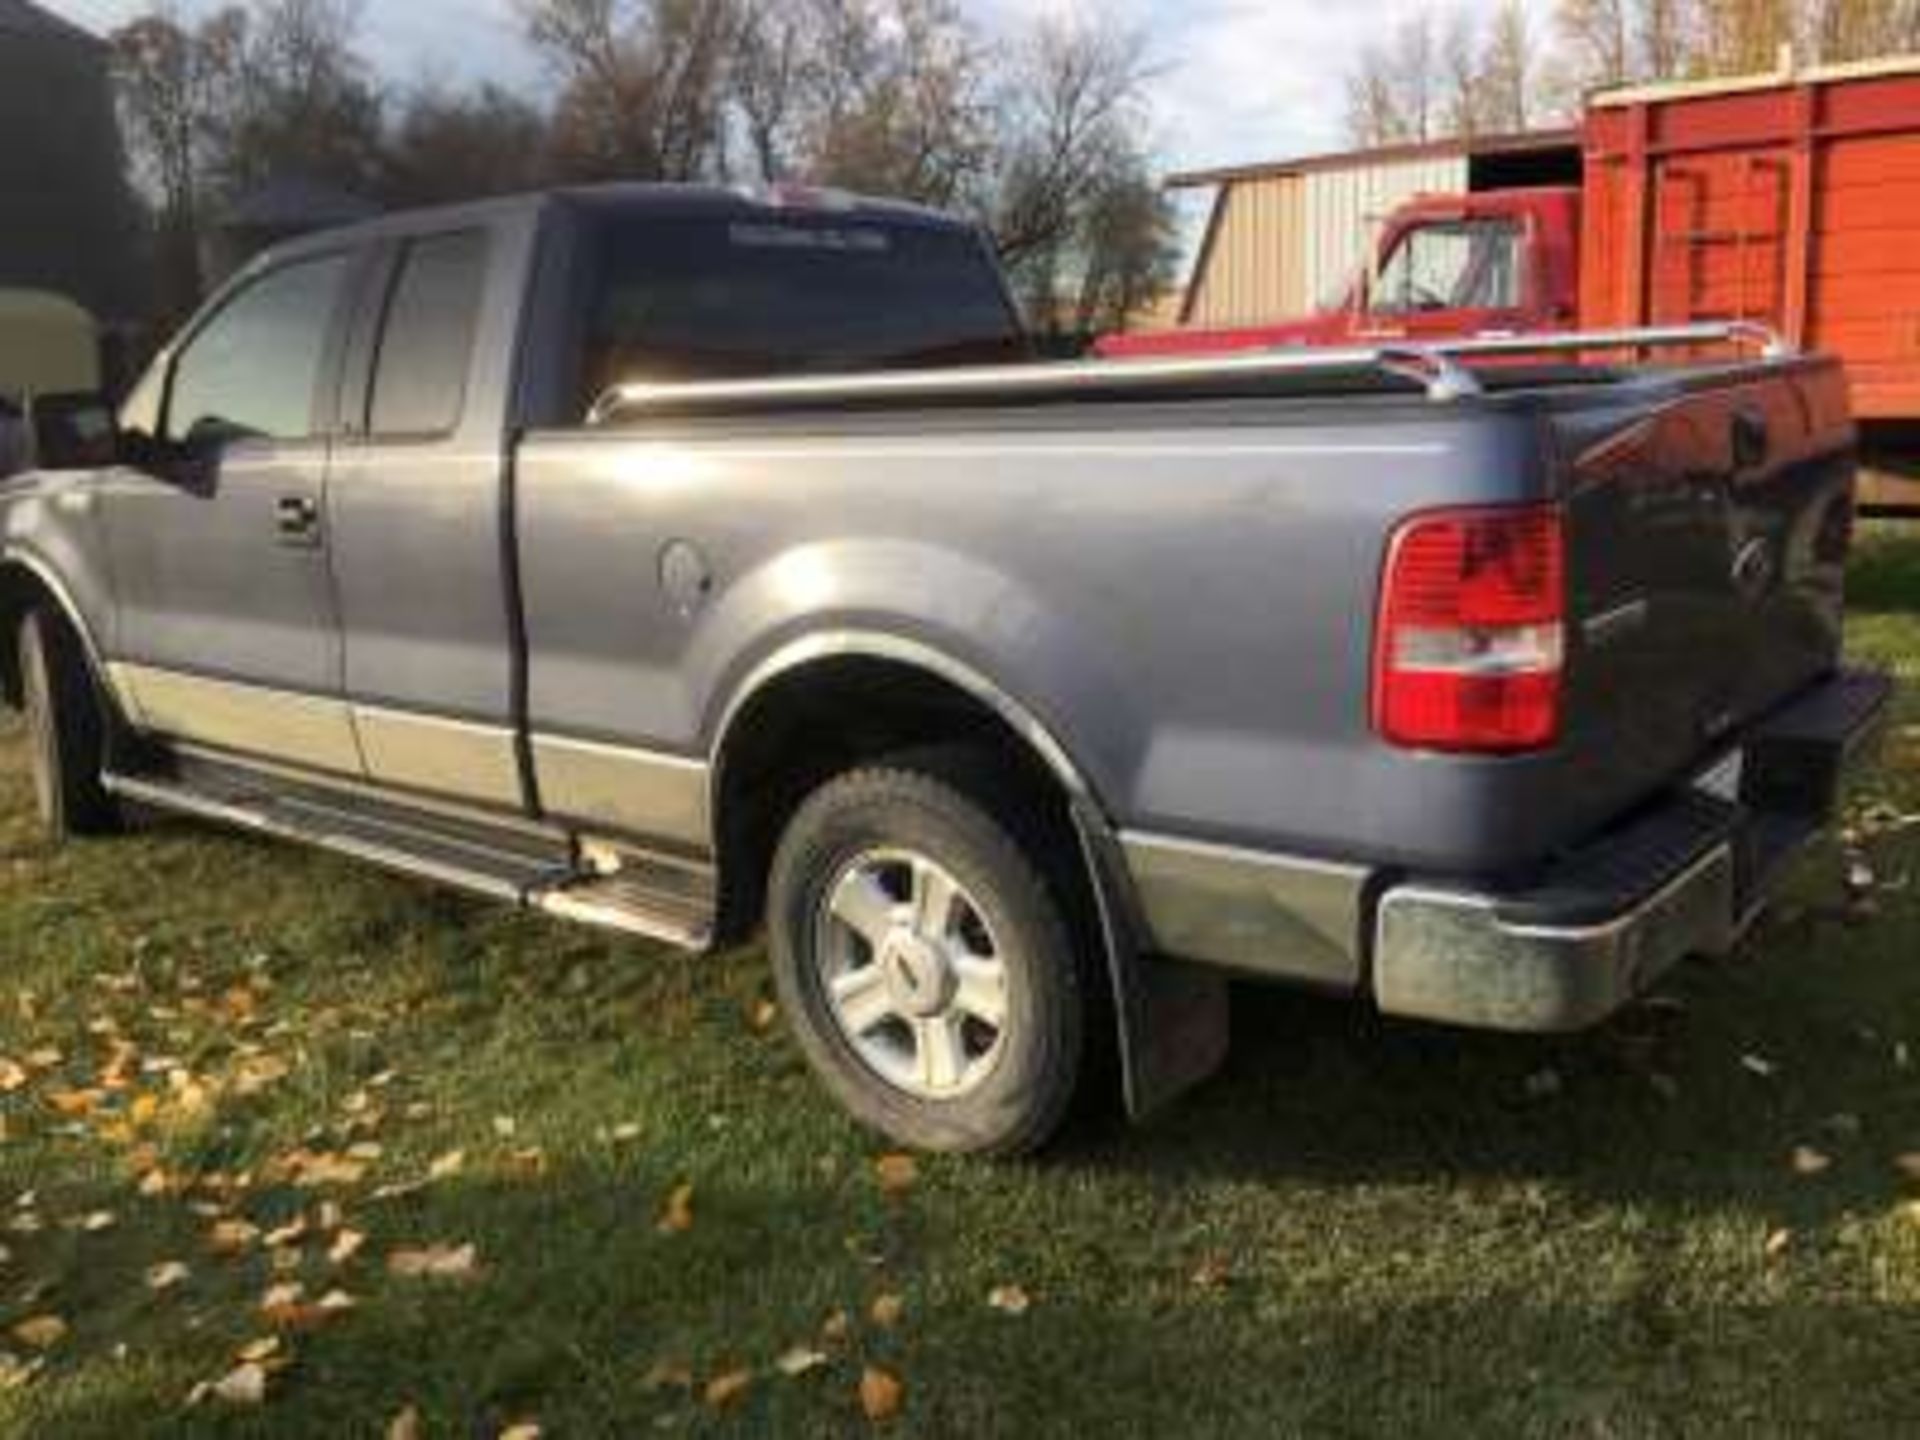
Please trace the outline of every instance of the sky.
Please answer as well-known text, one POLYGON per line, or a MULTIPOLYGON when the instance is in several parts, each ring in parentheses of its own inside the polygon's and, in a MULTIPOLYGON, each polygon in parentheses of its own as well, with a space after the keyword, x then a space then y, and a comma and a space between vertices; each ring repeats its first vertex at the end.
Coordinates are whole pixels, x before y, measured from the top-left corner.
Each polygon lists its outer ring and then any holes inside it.
MULTIPOLYGON (((1384 33, 1419 0, 1078 0, 1084 10, 1147 29, 1159 71, 1153 88, 1160 131, 1157 147, 1174 169, 1274 158, 1337 148, 1343 143, 1344 76, 1365 42, 1384 33)), ((523 43, 513 0, 365 0, 362 24, 368 57, 393 80, 489 78, 526 86, 541 83, 540 67, 523 43)), ((37 0, 44 6, 85 27, 103 32, 150 7, 146 0, 37 0)), ((960 0, 992 31, 1015 34, 1023 22, 1076 0, 960 0)), ((214 7, 186 0, 187 14, 214 7)))

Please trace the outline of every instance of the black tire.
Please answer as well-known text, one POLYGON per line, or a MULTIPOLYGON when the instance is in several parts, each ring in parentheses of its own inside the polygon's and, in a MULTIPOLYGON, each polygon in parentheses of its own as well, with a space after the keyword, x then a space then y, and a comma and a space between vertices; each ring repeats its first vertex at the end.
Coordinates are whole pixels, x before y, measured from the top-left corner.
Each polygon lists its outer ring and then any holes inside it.
POLYGON ((1069 906, 1071 880, 1042 834, 1029 824, 1033 802, 995 781, 992 770, 964 753, 935 752, 896 759, 842 774, 814 791, 791 818, 774 856, 769 885, 770 950, 780 1002, 806 1058, 829 1090, 854 1117, 905 1146, 922 1150, 1012 1155, 1030 1152, 1048 1141, 1066 1116, 1081 1075, 1088 1008, 1069 906), (931 860, 963 889, 963 915, 975 909, 994 943, 1004 977, 1004 1016, 981 1077, 966 1093, 930 1097, 899 1086, 864 1059, 835 1015, 827 994, 830 888, 866 855, 907 850, 931 860))
POLYGON ((18 638, 22 702, 29 738, 30 760, 37 811, 47 834, 57 843, 74 836, 112 833, 121 827, 120 808, 101 783, 109 723, 105 704, 76 637, 63 618, 43 608, 34 608, 21 619, 18 638))

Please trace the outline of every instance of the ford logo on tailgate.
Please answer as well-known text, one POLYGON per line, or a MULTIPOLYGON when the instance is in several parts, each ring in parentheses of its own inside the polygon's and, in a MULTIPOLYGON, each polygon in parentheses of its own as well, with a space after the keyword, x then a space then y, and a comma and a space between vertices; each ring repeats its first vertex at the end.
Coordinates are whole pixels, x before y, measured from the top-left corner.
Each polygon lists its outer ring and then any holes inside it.
POLYGON ((1771 587, 1776 571, 1771 547, 1765 539, 1756 537, 1747 541, 1739 547, 1731 566, 1731 577, 1735 590, 1748 602, 1758 602, 1771 587))

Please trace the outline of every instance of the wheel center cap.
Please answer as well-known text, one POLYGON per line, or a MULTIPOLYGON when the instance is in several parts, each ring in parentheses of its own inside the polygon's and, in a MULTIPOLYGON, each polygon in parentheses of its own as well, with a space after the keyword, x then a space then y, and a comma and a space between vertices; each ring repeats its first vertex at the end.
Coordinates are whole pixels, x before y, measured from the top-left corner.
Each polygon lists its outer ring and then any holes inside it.
POLYGON ((953 984, 951 969, 937 946, 911 933, 889 937, 879 958, 894 1006, 900 1013, 915 1017, 931 1016, 945 1009, 951 1000, 953 984))

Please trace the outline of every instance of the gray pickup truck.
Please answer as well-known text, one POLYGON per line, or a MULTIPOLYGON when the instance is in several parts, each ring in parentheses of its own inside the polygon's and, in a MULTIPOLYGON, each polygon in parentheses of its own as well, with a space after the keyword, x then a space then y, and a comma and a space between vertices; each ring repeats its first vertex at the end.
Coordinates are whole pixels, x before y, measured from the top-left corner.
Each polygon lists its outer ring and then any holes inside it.
MULTIPOLYGON (((1360 996, 1390 1014, 1513 1031, 1566 1031, 1600 1021, 1683 956, 1732 946, 1785 861, 1831 814, 1841 773, 1886 708, 1886 682, 1839 666, 1854 443, 1840 370, 1828 359, 1776 354, 1661 367, 1571 362, 1541 340, 1111 364, 1033 364, 989 250, 976 230, 919 209, 818 194, 614 186, 403 216, 285 246, 248 267, 185 328, 113 417, 68 404, 38 429, 39 467, 0 490, 0 675, 29 720, 38 803, 55 835, 111 829, 129 801, 303 840, 473 891, 701 949, 767 928, 782 1007, 822 1081, 861 1119, 914 1146, 1015 1153, 1054 1133, 1095 1050, 1112 1052, 1132 1112, 1145 1113, 1215 1067, 1225 1048, 1228 976, 1267 978, 1360 996)), ((1645 334, 1633 344, 1728 342, 1751 338, 1734 328, 1645 334)))

